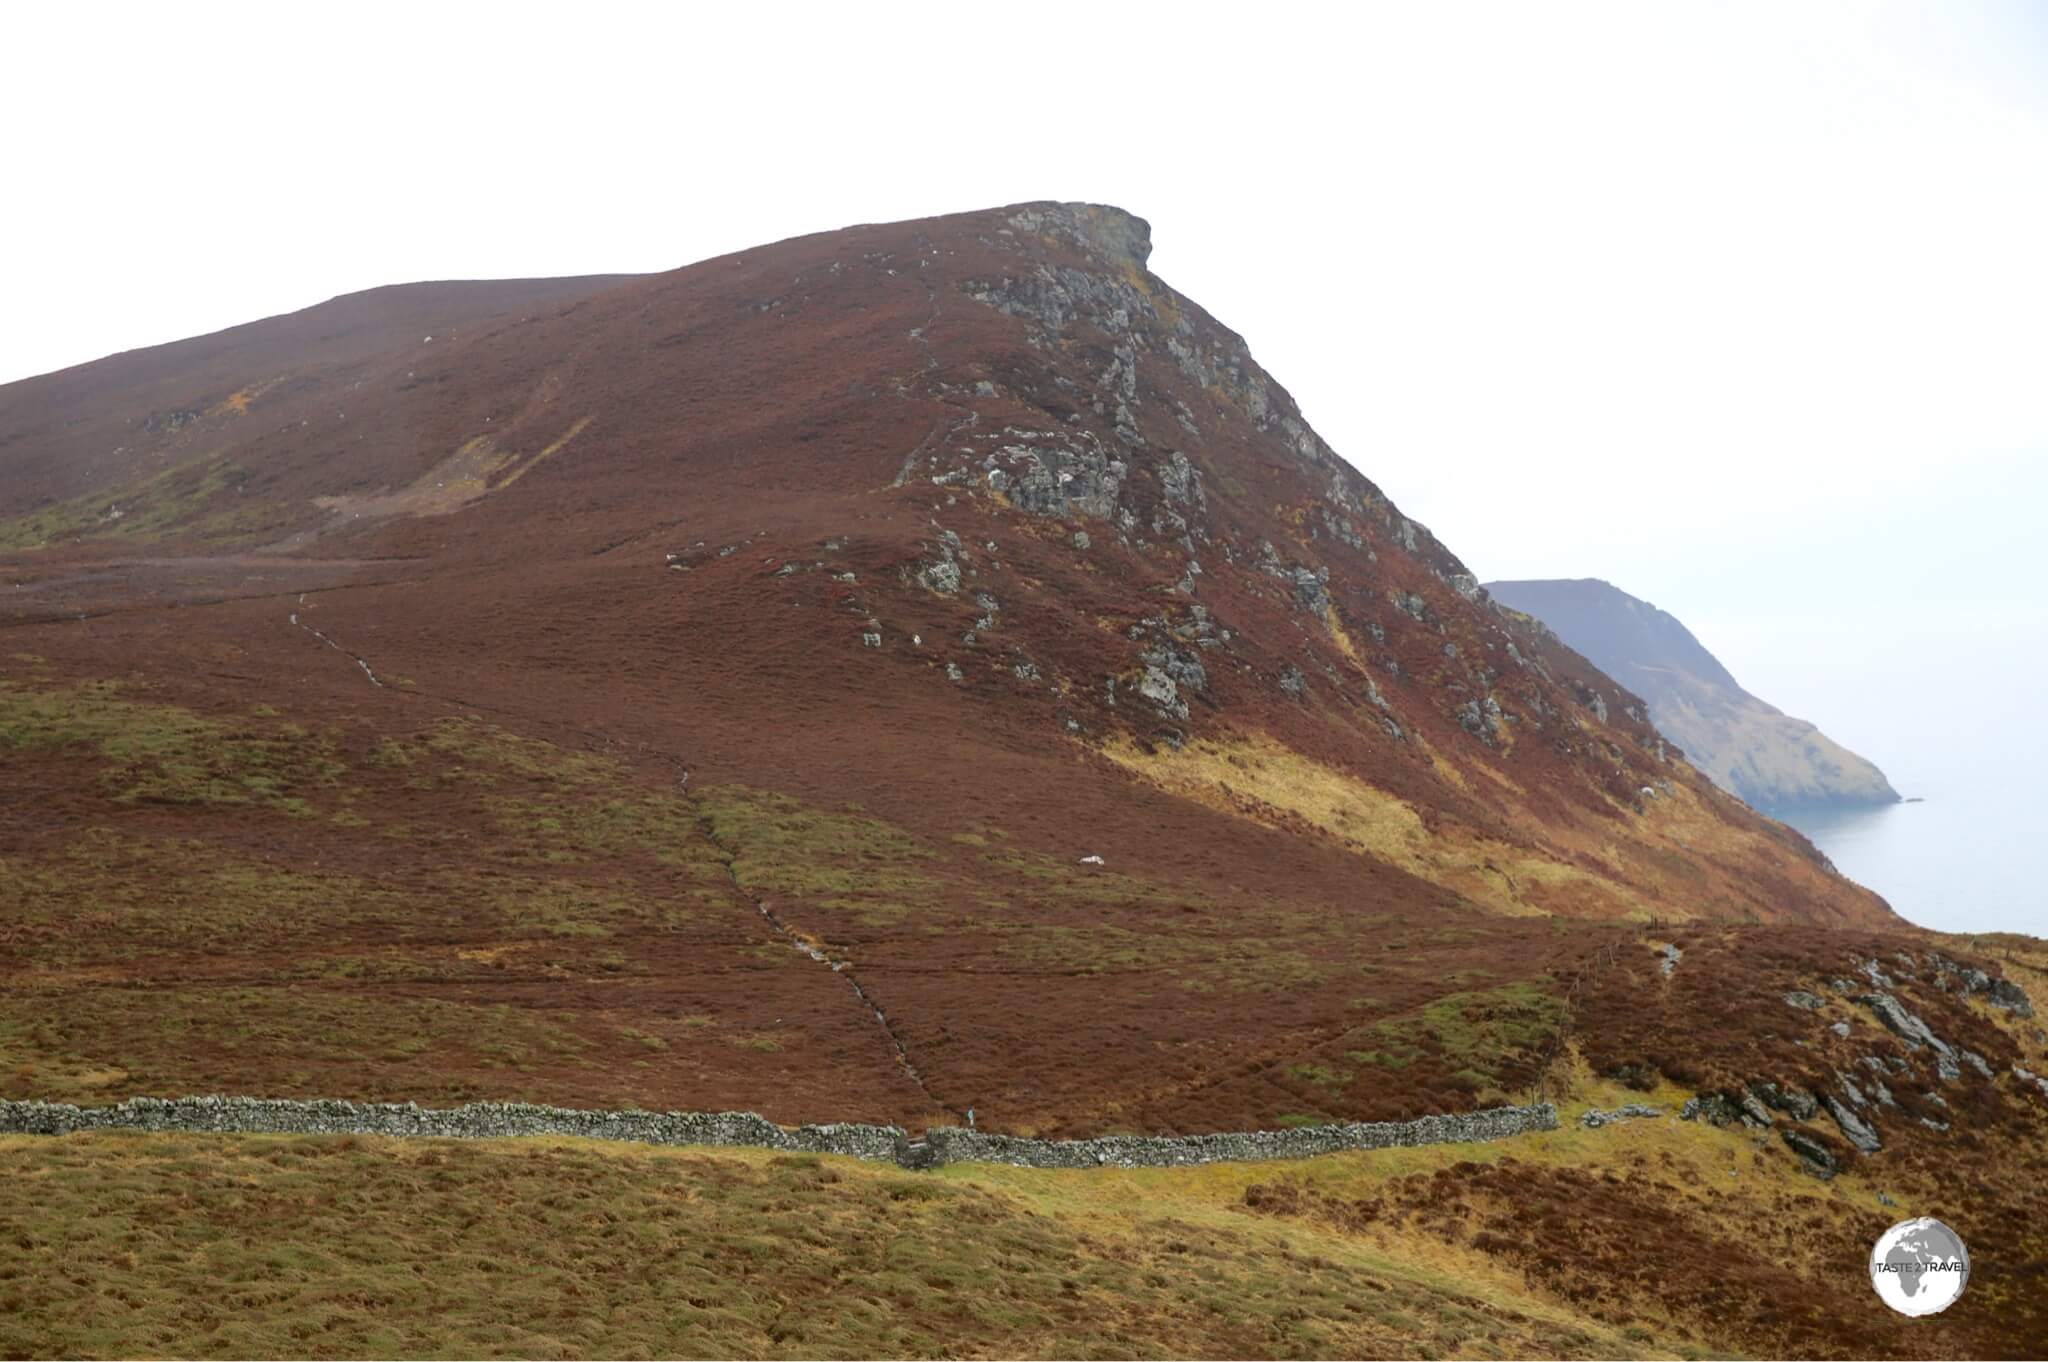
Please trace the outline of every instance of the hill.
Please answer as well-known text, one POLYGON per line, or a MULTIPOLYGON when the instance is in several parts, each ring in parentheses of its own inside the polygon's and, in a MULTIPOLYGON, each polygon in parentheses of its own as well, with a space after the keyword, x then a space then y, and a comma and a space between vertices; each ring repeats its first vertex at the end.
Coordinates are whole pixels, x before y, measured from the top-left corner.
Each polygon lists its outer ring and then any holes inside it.
POLYGON ((432 1099, 472 1095, 758 1107, 783 1119, 961 1113, 1057 1132, 1408 1115, 1515 1089, 1527 1063, 1431 1066, 1402 1092, 1293 1079, 1451 993, 1549 1015, 1542 973, 1590 947, 1554 920, 1724 919, 1896 924, 1881 901, 1834 875, 1802 837, 1756 816, 1670 756, 1610 681, 1534 626, 1492 608, 1458 559, 1323 445, 1234 336, 1147 271, 1148 228, 1115 209, 1041 205, 810 237, 641 279, 397 288, 0 389, 7 733, 18 775, 6 813, 15 883, 39 885, 16 965, 104 998, 9 1096, 223 1087, 432 1099), (191 1024, 272 1037, 257 1047, 219 1037, 151 1047, 191 1024))
POLYGON ((1568 645, 1644 698, 1650 722, 1718 785, 1766 814, 1825 807, 1856 807, 1899 802, 1899 797, 1876 766, 1829 739, 1812 723, 1788 716, 1743 689, 1725 667, 1673 616, 1598 579, 1492 582, 1486 589, 1503 604, 1541 620, 1568 645))
MULTIPOLYGON (((1500 1180, 1466 1196, 1425 1163, 1347 1156, 1273 1168, 1303 1186, 1267 1197, 1187 1169, 1161 1173, 1200 1231, 1244 1230, 1212 1312, 1236 1320, 1283 1310, 1259 1273, 1299 1283, 1314 1265, 1266 1259, 1270 1235, 1368 1276, 1391 1241, 1456 1260, 1445 1326, 1502 1351, 1610 1351, 1615 1327, 1753 1351, 1890 1349, 1901 1335, 1816 1317, 1805 1302, 1862 1233, 1876 1191, 1949 1207, 2000 1302, 2044 1261, 2039 1161, 2048 1041, 1993 1000, 1996 987, 2040 987, 2031 944, 1936 939, 1835 873, 1804 839, 1724 793, 1658 736, 1634 695, 1532 620, 1495 604, 1454 554, 1323 443, 1236 336, 1150 272, 1148 226, 1113 208, 1043 203, 809 236, 643 278, 397 287, 0 389, 0 1097, 99 1103, 179 1093, 758 1111, 776 1121, 963 1122, 1010 1134, 1181 1133, 1417 1117, 1544 1095, 1580 1107, 1637 1093, 1693 1113, 1633 1163, 1574 1127, 1514 1155, 1566 1163, 1526 1214, 1500 1180), (1755 1169, 1773 1206, 1819 1233, 1770 1321, 1735 1330, 1722 1297, 1658 1304, 1678 1266, 1651 1248, 1705 1225, 1699 1158, 1755 1169), (1614 1227, 1601 1262, 1661 1264, 1641 1290, 1575 1268, 1570 1209, 1595 1196, 1614 1227), (1908 957, 1877 989, 1944 1041, 1938 1052, 1831 984, 1908 957), (1840 1106, 1869 1059, 1888 1066, 1891 1107, 1840 1106), (1745 1114, 1752 1087, 1820 1098, 1745 1114), (1484 1323, 1505 1290, 1519 1319, 1484 1323)), ((80 1198, 34 1233, 62 1243, 101 1185, 146 1204, 172 1176, 255 1150, 282 1178, 237 1163, 234 1184, 269 1224, 353 1178, 319 1140, 147 1135, 4 1147, 65 1173, 80 1198)), ((724 1318, 736 1332, 590 1335, 565 1350, 872 1351, 923 1345, 860 1323, 914 1285, 894 1280, 833 1298, 837 1332, 779 1334, 781 1316, 724 1318)), ((1118 1350, 1114 1338, 1064 1329, 1073 1292, 1138 1289, 1124 1276, 1027 1281, 1001 1257, 925 1264, 920 1282, 1009 1282, 1029 1308, 958 1336, 963 1350, 1118 1350)), ((1195 1351, 1438 1349, 1437 1317, 1267 1335, 1188 1316, 1161 1295, 1130 1326, 1195 1351)), ((1064 1179, 1010 1171, 1051 1245, 1106 1262, 1159 1217, 1052 1204, 1064 1179)), ((101 1244, 141 1301, 191 1301, 136 1221, 101 1244)), ((540 1143, 377 1185, 444 1187, 453 1217, 507 1157, 583 1167, 540 1143)), ((736 1157, 704 1172, 795 1214, 836 1194, 736 1157)), ((338 1329, 333 1352, 409 1348, 299 1294, 292 1327, 338 1329)), ((587 1173, 599 1218, 646 1190, 637 1157, 587 1173)), ((450 1352, 542 1346, 474 1332, 406 1289, 450 1352)), ((1972 1351, 2027 1337, 1995 1311, 1928 1346, 1972 1351)), ((173 1351, 170 1332, 66 1338, 63 1351, 173 1351)), ((1016 1204, 965 1197, 961 1216, 1025 1232, 1016 1204)), ((835 1280, 855 1251, 821 1243, 803 1270, 835 1280)), ((35 1307, 59 1319, 72 1286, 37 1277, 35 1307)), ((393 1278, 371 1271, 351 1300, 398 1300, 393 1278)), ((862 1198, 933 1198, 866 1173, 862 1198)), ((627 1283, 617 1309, 679 1312, 627 1283)), ((218 1334, 220 1350, 277 1350, 256 1335, 218 1334)))

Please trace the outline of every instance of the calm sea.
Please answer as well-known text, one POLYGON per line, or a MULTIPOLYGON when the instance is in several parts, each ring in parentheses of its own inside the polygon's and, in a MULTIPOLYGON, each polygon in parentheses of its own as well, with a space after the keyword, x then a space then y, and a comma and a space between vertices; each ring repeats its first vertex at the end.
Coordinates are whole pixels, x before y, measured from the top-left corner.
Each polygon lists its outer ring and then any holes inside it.
MULTIPOLYGON (((1925 800, 1860 813, 1787 818, 1820 847, 1843 873, 1883 896, 1907 919, 1930 929, 1961 933, 2014 930, 2048 938, 2048 816, 2044 816, 2043 773, 2048 771, 2048 728, 2036 716, 2034 679, 2048 669, 2048 607, 1957 590, 1955 581, 2025 583, 2023 575, 1986 569, 1974 576, 1958 568, 1934 579, 1947 597, 1931 603, 1916 599, 1903 581, 1875 605, 1858 606, 1847 587, 1823 580, 1813 585, 1829 612, 1817 618, 1814 601, 1796 596, 1776 614, 1743 608, 1711 619, 1712 646, 1746 686, 1877 764, 1900 794, 1925 800)), ((1965 517, 1951 529, 1949 542, 1982 529, 1965 517)), ((2002 553, 2029 539, 1990 534, 2002 553)))
POLYGON ((2038 778, 1988 764, 1966 773, 1931 773, 1920 782, 1886 767, 1901 794, 1923 796, 1924 801, 1850 813, 1793 815, 1785 820, 1807 835, 1845 875, 1884 896, 1901 915, 1923 927, 1950 932, 2016 931, 2048 937, 2048 892, 2044 892, 2041 866, 2048 836, 2038 778))

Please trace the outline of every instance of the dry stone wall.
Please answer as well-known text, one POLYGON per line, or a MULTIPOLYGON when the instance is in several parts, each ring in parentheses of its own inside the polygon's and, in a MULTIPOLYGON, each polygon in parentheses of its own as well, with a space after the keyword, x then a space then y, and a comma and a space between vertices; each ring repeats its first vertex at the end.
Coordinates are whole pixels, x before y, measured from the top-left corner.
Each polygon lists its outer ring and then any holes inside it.
POLYGON ((303 1101, 212 1096, 175 1099, 137 1098, 101 1108, 31 1101, 0 1101, 0 1133, 57 1135, 94 1130, 309 1134, 363 1134, 404 1137, 491 1138, 547 1136, 608 1139, 664 1145, 735 1146, 842 1155, 925 1169, 953 1162, 987 1162, 1050 1168, 1166 1166, 1306 1157, 1338 1151, 1484 1141, 1559 1127, 1555 1110, 1550 1104, 1499 1108, 1468 1114, 1430 1116, 1407 1122, 1327 1125, 1291 1130, 1154 1137, 1114 1136, 1065 1141, 1039 1140, 955 1127, 934 1128, 916 1140, 897 1127, 843 1123, 785 1128, 754 1114, 577 1110, 517 1103, 475 1103, 449 1109, 330 1100, 303 1101))
POLYGON ((1111 1136, 1069 1141, 1027 1139, 955 1127, 937 1128, 927 1133, 925 1142, 937 1155, 935 1162, 989 1162, 1035 1167, 1144 1167, 1301 1158, 1343 1151, 1495 1140, 1533 1131, 1558 1129, 1555 1107, 1544 1105, 1497 1108, 1469 1114, 1429 1116, 1406 1122, 1333 1124, 1278 1131, 1233 1132, 1169 1137, 1111 1136))

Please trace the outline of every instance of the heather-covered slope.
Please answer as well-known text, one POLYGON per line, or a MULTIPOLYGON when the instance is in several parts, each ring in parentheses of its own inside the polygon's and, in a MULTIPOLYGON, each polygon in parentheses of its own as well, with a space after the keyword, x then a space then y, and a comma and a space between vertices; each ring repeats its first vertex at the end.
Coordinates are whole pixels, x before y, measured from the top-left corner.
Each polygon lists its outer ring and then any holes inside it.
POLYGON ((441 1100, 510 1094, 583 1105, 755 1106, 780 1119, 934 1119, 965 1111, 1014 1130, 1203 1129, 1468 1107, 1527 1087, 1569 971, 1621 923, 1700 918, 1897 925, 1881 903, 1670 756, 1612 683, 1537 627, 1493 608, 1457 559, 1322 444, 1235 337, 1147 271, 1145 224, 1111 208, 1039 205, 809 237, 639 280, 392 290, 202 341, 103 362, 0 392, 6 581, 0 719, 9 765, 6 828, 11 1095, 105 1096, 198 1089, 441 1100), (1399 1054, 1399 1084, 1350 1055, 1399 1054))
MULTIPOLYGON (((337 357, 304 313, 300 352, 282 335, 231 375, 218 346, 68 371, 61 401, 35 380, 0 395, 0 467, 14 512, 0 538, 33 551, 9 603, 19 618, 271 586, 405 579, 402 596, 337 592, 316 602, 328 623, 425 687, 476 699, 551 696, 539 713, 644 720, 685 763, 717 765, 721 719, 777 702, 781 720, 856 730, 845 702, 869 694, 904 712, 939 705, 938 731, 1009 729, 1072 785, 1100 781, 1103 759, 1178 800, 1319 834, 1499 912, 1877 919, 1883 908, 1827 874, 1805 843, 1735 807, 1657 751, 1652 730, 1602 693, 1611 683, 1488 604, 1458 560, 1324 447, 1237 339, 1145 271, 1145 224, 1112 209, 1041 206, 804 239, 469 325, 337 357), (817 647, 839 662, 781 673, 780 656, 817 647), (1694 849, 1683 889, 1663 869, 1677 838, 1694 849), (697 698, 688 723, 661 693, 686 676, 697 698)), ((926 744, 920 763, 944 762, 950 741, 926 744)), ((745 761, 768 756, 750 730, 745 761)))
POLYGON ((1597 579, 1491 582, 1486 589, 1503 604, 1541 620, 1569 646, 1645 698, 1649 720, 1715 783, 1762 811, 1895 803, 1900 798, 1876 766, 1832 741, 1813 724, 1786 715, 1747 692, 1676 618, 1597 579))
MULTIPOLYGON (((1668 750, 1622 688, 1535 623, 1494 605, 1452 554, 1321 442, 1235 336, 1146 270, 1146 226, 1113 208, 1041 204, 807 237, 637 280, 491 286, 446 304, 400 288, 256 325, 261 342, 164 347, 0 390, 0 1095, 89 1101, 190 1092, 761 1111, 775 1120, 960 1121, 1014 1133, 1179 1132, 1402 1117, 1631 1081, 1659 1092, 1829 1080, 1788 1060, 1782 989, 1931 941, 1668 750), (1664 992, 1662 944, 1698 967, 1664 992), (1714 1017, 1712 1046, 1687 1045, 1693 1015, 1714 1017)), ((2009 1068, 1961 1074, 1952 1131, 1874 1113, 1885 1146, 1867 1158, 1808 1121, 1844 1179, 1965 1151, 1986 1216, 2041 1117, 2032 1089, 2009 1068)), ((1988 1060, 2047 1071, 2040 1032, 1907 1000, 1988 1060)), ((1543 1310, 1580 1310, 1556 1212, 1585 1190, 1573 1175, 1550 1183, 1540 1237, 1543 1310)), ((1489 1191, 1485 1237, 1453 1246, 1481 1267, 1525 1225, 1489 1191)), ((1775 1186, 1809 1177, 1782 1138, 1751 1151, 1775 1186)), ((1964 942, 1934 943, 1988 981, 2020 967, 1964 942)), ((1649 1212, 1605 1246, 1627 1260, 1664 1232, 1649 1212)), ((1440 1188, 1398 1188, 1406 1217, 1440 1222, 1440 1188)), ((1594 1348, 1508 1330, 1502 1348, 1594 1348)), ((1324 1334, 1324 1348, 1385 1346, 1370 1332, 1324 1334)), ((1614 1318, 1657 1308, 1624 1290, 1614 1318)), ((1806 1335, 1763 1329, 1762 1351, 1806 1335)))
POLYGON ((1234 336, 1146 270, 1146 224, 1112 208, 1039 205, 808 237, 638 280, 399 288, 0 391, 6 580, 0 717, 9 763, 7 830, 12 1095, 105 1096, 184 1090, 758 1107, 783 1120, 981 1118, 1016 1130, 1202 1129, 1467 1107, 1524 1089, 1561 1007, 1554 983, 1610 934, 1561 924, 1703 918, 1895 924, 1883 904, 1671 757, 1610 681, 1534 626, 1493 608, 1456 558, 1321 443, 1234 336), (1381 1041, 1398 1041, 1400 1084, 1373 1076, 1381 1041), (1466 1040, 1434 1038, 1444 1018, 1486 1018, 1466 1040))

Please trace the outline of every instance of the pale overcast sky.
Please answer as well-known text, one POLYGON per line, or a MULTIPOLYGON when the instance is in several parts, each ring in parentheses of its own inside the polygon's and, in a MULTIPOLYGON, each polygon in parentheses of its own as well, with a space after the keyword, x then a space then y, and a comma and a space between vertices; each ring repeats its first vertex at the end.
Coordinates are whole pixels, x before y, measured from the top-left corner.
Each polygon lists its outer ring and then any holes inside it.
POLYGON ((3 381, 304 306, 341 292, 413 279, 660 270, 786 235, 1037 198, 1114 201, 1153 221, 1156 271, 1238 329, 1329 441, 1487 577, 1600 575, 1686 618, 1750 686, 1885 762, 1887 724, 1993 630, 2006 687, 2037 688, 2048 631, 2029 557, 2048 494, 2048 4, 1119 5, 690 6, 35 6, 6 18, 3 381))

